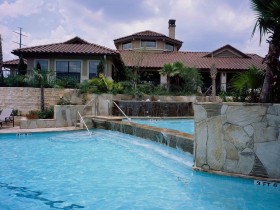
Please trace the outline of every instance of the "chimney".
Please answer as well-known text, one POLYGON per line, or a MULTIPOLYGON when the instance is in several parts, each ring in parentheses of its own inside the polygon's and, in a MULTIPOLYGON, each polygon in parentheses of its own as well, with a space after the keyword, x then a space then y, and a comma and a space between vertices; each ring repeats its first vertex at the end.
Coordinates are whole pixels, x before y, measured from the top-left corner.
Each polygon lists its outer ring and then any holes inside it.
POLYGON ((169 24, 169 28, 168 26, 169 32, 169 37, 175 39, 175 31, 176 25, 175 24, 176 20, 172 19, 171 18, 168 22, 169 24))

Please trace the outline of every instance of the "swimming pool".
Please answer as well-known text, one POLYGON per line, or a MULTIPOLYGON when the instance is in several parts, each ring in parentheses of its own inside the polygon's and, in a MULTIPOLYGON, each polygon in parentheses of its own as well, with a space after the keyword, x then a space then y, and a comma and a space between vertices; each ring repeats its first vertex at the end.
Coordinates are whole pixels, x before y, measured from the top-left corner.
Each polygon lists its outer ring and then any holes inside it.
POLYGON ((279 204, 280 189, 275 187, 261 187, 254 184, 253 180, 241 179, 214 175, 192 171, 193 159, 191 155, 150 141, 116 132, 101 130, 93 130, 93 135, 89 137, 86 132, 39 133, 30 135, 17 136, 14 134, 0 135, 0 209, 125 209, 278 209, 279 204))
POLYGON ((171 129, 186 133, 193 134, 194 132, 194 120, 192 119, 170 119, 166 118, 162 119, 163 118, 145 119, 141 118, 139 119, 133 118, 132 121, 133 122, 137 123, 142 124, 163 128, 171 129))

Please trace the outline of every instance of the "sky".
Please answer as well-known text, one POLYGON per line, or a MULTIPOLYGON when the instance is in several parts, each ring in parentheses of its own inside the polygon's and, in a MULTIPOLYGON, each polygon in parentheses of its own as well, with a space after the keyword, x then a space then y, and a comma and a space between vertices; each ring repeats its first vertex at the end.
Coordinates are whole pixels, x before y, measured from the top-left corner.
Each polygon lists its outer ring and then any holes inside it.
POLYGON ((258 33, 251 37, 252 31, 256 21, 256 17, 250 6, 250 0, 4 0, 0 0, 0 32, 2 39, 3 60, 5 61, 18 58, 11 53, 11 50, 19 48, 19 35, 15 32, 19 32, 19 27, 22 27, 22 44, 27 45, 21 47, 29 47, 66 41, 76 36, 78 36, 89 42, 101 45, 112 49, 116 49, 112 40, 145 30, 149 30, 164 34, 168 36, 168 19, 176 19, 176 38, 184 43, 183 44, 180 51, 211 52, 227 44, 231 45, 244 53, 253 53, 261 56, 265 56, 268 50, 268 46, 264 39, 260 46, 258 33))

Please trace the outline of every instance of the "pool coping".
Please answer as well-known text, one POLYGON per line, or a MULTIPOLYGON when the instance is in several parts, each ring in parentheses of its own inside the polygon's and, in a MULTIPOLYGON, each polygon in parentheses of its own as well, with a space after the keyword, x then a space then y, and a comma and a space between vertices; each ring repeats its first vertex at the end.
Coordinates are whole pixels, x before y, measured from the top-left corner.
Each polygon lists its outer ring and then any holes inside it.
POLYGON ((83 130, 85 130, 78 127, 67 127, 49 128, 42 128, 26 129, 22 129, 18 126, 14 126, 16 127, 6 127, 0 128, 0 135, 3 134, 7 134, 24 133, 30 133, 47 132, 65 131, 83 130))
POLYGON ((210 170, 202 169, 203 168, 192 166, 194 167, 192 167, 194 171, 196 171, 205 172, 210 174, 221 175, 231 177, 241 178, 255 180, 253 181, 258 180, 263 181, 276 182, 280 184, 280 179, 269 178, 253 176, 244 175, 244 174, 233 173, 218 171, 214 170, 210 170))

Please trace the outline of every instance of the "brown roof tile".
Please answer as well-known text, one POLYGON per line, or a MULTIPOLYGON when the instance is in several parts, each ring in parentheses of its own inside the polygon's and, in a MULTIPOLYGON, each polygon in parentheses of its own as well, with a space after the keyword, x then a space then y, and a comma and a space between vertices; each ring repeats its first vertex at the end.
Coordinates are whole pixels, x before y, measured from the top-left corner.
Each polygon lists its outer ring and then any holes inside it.
MULTIPOLYGON (((12 60, 4 61, 3 64, 4 67, 10 65, 18 65, 19 63, 19 59, 14 59, 12 60)), ((24 60, 24 64, 27 64, 27 60, 26 59, 22 59, 24 60)))
POLYGON ((163 34, 156 32, 148 30, 140 32, 138 32, 131 35, 119 38, 114 40, 115 43, 121 42, 129 39, 136 38, 156 38, 154 39, 160 38, 172 41, 177 43, 181 45, 182 45, 183 42, 179 40, 171 38, 163 34))
POLYGON ((90 43, 87 42, 78 37, 74 37, 74 38, 62 43, 51 44, 38 46, 30 47, 18 49, 13 50, 12 53, 16 55, 25 54, 36 54, 40 53, 47 54, 78 54, 89 55, 104 54, 108 55, 119 54, 116 51, 96 44, 90 43))
POLYGON ((151 68, 158 69, 162 68, 164 64, 171 63, 175 63, 173 62, 179 61, 190 67, 195 67, 201 69, 206 69, 204 70, 210 69, 214 61, 215 64, 218 70, 242 70, 247 69, 253 65, 261 69, 265 69, 265 65, 262 62, 263 58, 255 54, 246 54, 247 58, 231 57, 216 57, 218 58, 204 57, 210 52, 159 52, 155 53, 149 52, 144 53, 127 50, 119 51, 122 59, 125 65, 131 67, 135 66, 139 66, 143 68, 151 68))

